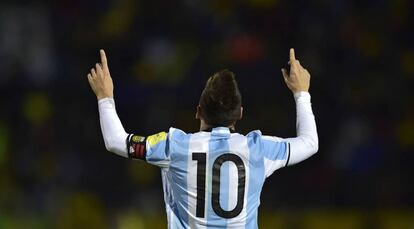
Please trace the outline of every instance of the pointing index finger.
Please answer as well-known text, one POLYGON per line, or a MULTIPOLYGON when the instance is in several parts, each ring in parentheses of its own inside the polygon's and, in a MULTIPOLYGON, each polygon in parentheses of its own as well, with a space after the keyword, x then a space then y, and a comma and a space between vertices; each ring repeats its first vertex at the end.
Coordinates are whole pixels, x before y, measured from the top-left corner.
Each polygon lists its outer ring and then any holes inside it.
POLYGON ((293 48, 290 48, 289 53, 290 64, 291 63, 292 63, 296 60, 295 57, 295 52, 293 48))
POLYGON ((100 49, 101 62, 103 67, 103 68, 107 68, 107 60, 105 52, 103 49, 100 49))

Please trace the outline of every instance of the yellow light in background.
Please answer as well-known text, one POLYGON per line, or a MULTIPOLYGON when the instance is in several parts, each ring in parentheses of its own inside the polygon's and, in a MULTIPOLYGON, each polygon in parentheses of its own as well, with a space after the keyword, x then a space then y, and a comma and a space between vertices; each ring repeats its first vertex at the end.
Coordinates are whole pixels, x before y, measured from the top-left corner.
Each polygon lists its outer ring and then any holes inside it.
POLYGON ((200 49, 194 44, 188 41, 172 41, 165 39, 154 39, 145 44, 145 49, 142 54, 141 58, 137 59, 132 66, 132 72, 140 83, 170 86, 174 86, 178 85, 183 81, 187 71, 195 59, 200 49))
POLYGON ((370 31, 362 31, 359 38, 357 42, 358 47, 361 52, 362 55, 369 58, 375 58, 379 56, 383 51, 383 41, 380 40, 380 35, 370 31))
POLYGON ((378 217, 379 221, 380 221, 377 228, 382 229, 406 228, 414 228, 414 213, 410 211, 402 210, 385 210, 381 212, 380 213, 378 217))
POLYGON ((27 95, 23 102, 23 108, 22 106, 24 116, 31 124, 36 125, 41 125, 49 121, 52 115, 52 105, 49 99, 45 94, 39 93, 34 93, 36 94, 31 94, 27 95))
POLYGON ((259 228, 276 228, 280 229, 289 228, 287 223, 287 219, 286 215, 279 212, 275 212, 263 211, 264 212, 260 213, 259 214, 258 220, 259 228))
POLYGON ((100 199, 92 193, 78 192, 67 198, 64 202, 56 218, 56 228, 61 229, 88 228, 97 228, 102 229, 109 228, 108 219, 105 214, 105 209, 100 199))
POLYGON ((149 213, 145 211, 141 211, 129 209, 130 210, 126 209, 118 214, 117 219, 117 227, 115 228, 122 229, 163 229, 168 227, 166 221, 165 212, 159 212, 149 213))
POLYGON ((114 5, 110 8, 100 21, 99 28, 100 32, 104 38, 110 38, 108 39, 122 37, 122 35, 129 31, 133 25, 135 14, 136 16, 137 5, 137 1, 131 0, 124 0, 120 1, 114 1, 114 5))
POLYGON ((154 182, 156 179, 156 177, 159 177, 159 169, 156 167, 152 165, 139 161, 133 161, 129 163, 128 164, 128 171, 130 176, 133 181, 141 186, 147 186, 154 182))
POLYGON ((136 210, 129 210, 129 211, 119 214, 116 221, 117 221, 117 228, 120 229, 142 229, 146 228, 142 213, 136 210))
POLYGON ((310 229, 333 229, 331 228, 340 229, 362 229, 364 225, 364 218, 362 212, 351 210, 347 211, 347 210, 338 211, 332 210, 315 210, 306 212, 302 218, 303 225, 299 228, 310 229))

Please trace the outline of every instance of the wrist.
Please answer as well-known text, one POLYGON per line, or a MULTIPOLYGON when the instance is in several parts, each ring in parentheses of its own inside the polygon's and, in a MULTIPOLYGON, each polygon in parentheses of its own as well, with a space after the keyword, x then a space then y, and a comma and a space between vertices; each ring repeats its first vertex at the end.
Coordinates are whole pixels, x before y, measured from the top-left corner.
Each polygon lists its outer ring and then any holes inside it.
POLYGON ((106 98, 113 98, 113 95, 105 94, 103 95, 96 95, 98 101, 99 100, 106 98))
POLYGON ((98 103, 98 107, 101 112, 104 109, 115 109, 115 102, 113 98, 107 97, 105 98, 99 99, 97 103, 98 103))
POLYGON ((291 94, 295 94, 303 92, 308 93, 308 90, 296 90, 292 91, 294 90, 290 91, 293 93, 291 94))
POLYGON ((310 97, 310 95, 308 91, 297 91, 293 93, 295 100, 296 100, 301 97, 310 97))

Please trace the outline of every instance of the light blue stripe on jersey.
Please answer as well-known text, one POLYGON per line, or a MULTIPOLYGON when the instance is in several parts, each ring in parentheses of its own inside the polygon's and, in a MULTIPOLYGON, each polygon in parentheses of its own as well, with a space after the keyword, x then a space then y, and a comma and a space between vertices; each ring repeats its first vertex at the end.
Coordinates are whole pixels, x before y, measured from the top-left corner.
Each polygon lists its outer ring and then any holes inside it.
MULTIPOLYGON (((229 152, 229 148, 228 139, 230 137, 230 133, 228 128, 214 128, 211 133, 211 135, 209 143, 209 147, 207 167, 208 180, 207 184, 208 190, 207 201, 207 210, 206 215, 207 225, 210 225, 214 227, 227 227, 227 220, 217 215, 214 211, 212 207, 212 170, 214 161, 217 157, 221 155, 229 152)), ((224 210, 228 210, 227 207, 228 203, 229 171, 228 163, 224 163, 221 168, 220 181, 220 205, 224 210)))
POLYGON ((261 136, 258 132, 250 132, 247 136, 247 142, 249 150, 249 168, 250 166, 248 183, 249 182, 247 194, 247 203, 246 207, 248 219, 247 217, 245 229, 253 229, 257 228, 257 221, 258 207, 260 204, 260 196, 265 177, 264 164, 263 155, 261 151, 262 150, 260 146, 261 136))
POLYGON ((287 144, 286 142, 278 142, 262 138, 262 144, 264 155, 267 159, 274 160, 286 160, 288 155, 287 148, 286 150, 287 144))
POLYGON ((148 144, 146 156, 146 161, 151 164, 162 167, 167 167, 169 163, 170 159, 170 151, 166 150, 167 142, 167 140, 162 140, 151 146, 148 144))
MULTIPOLYGON (((182 228, 188 227, 188 216, 187 212, 188 207, 187 184, 188 160, 189 143, 191 135, 187 134, 182 131, 178 129, 174 129, 170 138, 170 149, 168 150, 174 151, 174 154, 170 154, 175 158, 171 158, 170 173, 173 172, 170 176, 172 182, 169 184, 174 192, 171 197, 173 197, 169 201, 170 206, 174 213, 180 221, 182 228)), ((177 225, 178 223, 177 221, 171 225, 177 225)), ((180 228, 178 227, 172 227, 175 228, 180 228)))

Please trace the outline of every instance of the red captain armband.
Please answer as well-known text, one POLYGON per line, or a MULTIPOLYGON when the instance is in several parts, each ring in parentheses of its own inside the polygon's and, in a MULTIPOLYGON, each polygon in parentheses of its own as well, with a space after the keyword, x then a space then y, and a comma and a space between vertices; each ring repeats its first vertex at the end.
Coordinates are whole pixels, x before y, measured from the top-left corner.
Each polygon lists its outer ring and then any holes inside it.
POLYGON ((133 159, 137 159, 146 160, 146 137, 131 134, 127 137, 126 141, 127 145, 127 149, 128 157, 133 159))

